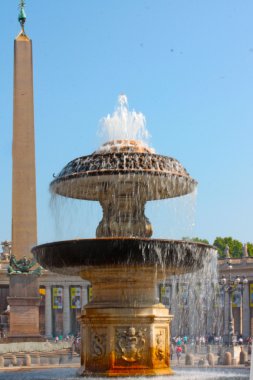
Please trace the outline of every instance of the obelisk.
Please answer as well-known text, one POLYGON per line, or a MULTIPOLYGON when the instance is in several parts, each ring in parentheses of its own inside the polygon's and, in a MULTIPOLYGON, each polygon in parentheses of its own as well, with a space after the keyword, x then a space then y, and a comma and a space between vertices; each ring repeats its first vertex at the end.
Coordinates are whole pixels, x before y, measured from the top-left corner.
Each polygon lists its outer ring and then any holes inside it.
MULTIPOLYGON (((32 49, 32 43, 24 31, 24 26, 26 18, 24 7, 24 0, 20 0, 20 5, 19 20, 21 27, 21 31, 15 40, 14 45, 14 98, 13 121, 13 152, 12 211, 12 254, 19 260, 25 257, 27 258, 32 257, 30 250, 32 246, 36 244, 37 238, 36 203, 35 151, 34 134, 33 78, 32 49)), ((38 277, 30 273, 15 273, 10 275, 10 295, 7 300, 10 306, 10 325, 9 329, 8 340, 13 342, 22 341, 38 341, 42 340, 39 330, 39 308, 40 302, 38 277)))
POLYGON ((36 245, 37 239, 36 191, 35 158, 34 129, 33 81, 32 42, 25 33, 24 28, 26 17, 24 9, 24 1, 21 1, 20 7, 19 20, 22 28, 14 43, 14 99, 13 122, 13 148, 12 153, 13 157, 12 190, 12 252, 18 260, 24 256, 32 257, 30 250, 32 246, 36 245))

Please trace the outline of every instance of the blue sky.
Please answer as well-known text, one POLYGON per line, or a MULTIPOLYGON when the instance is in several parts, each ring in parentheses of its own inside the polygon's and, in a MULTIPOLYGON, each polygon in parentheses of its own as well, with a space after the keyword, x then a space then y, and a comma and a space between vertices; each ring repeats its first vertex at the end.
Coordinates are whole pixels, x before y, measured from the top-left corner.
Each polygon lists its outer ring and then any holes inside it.
MULTIPOLYGON (((253 242, 252 227, 253 205, 253 156, 252 152, 253 130, 253 3, 249 0, 91 0, 76 0, 72 2, 65 0, 26 0, 27 21, 26 32, 33 41, 37 187, 38 241, 43 242, 80 236, 93 236, 101 214, 98 206, 91 204, 82 205, 73 202, 57 213, 58 228, 50 208, 50 195, 48 189, 53 173, 58 173, 66 163, 76 157, 92 153, 100 145, 97 134, 100 118, 114 111, 118 95, 123 92, 128 96, 129 108, 143 113, 147 121, 147 128, 151 135, 150 144, 158 153, 178 158, 199 185, 195 205, 193 197, 154 204, 147 207, 147 213, 154 225, 155 235, 166 237, 196 236, 213 241, 216 236, 231 236, 244 242, 253 242)), ((11 0, 1 3, 2 18, 1 23, 0 90, 0 206, 1 214, 0 239, 11 239, 11 164, 13 88, 13 41, 20 29, 17 19, 18 1, 11 0)))

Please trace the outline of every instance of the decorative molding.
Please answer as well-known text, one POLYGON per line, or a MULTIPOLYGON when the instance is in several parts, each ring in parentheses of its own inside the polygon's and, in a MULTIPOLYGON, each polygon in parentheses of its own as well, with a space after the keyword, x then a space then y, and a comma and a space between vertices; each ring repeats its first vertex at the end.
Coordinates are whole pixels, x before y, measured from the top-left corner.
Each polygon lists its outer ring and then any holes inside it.
POLYGON ((158 334, 157 332, 155 339, 156 337, 155 355, 157 360, 162 361, 165 359, 165 340, 166 342, 165 333, 165 329, 161 329, 160 329, 158 334))
POLYGON ((106 352, 106 334, 105 330, 103 333, 98 333, 94 331, 92 331, 91 334, 91 354, 94 359, 100 359, 104 357, 106 352))
POLYGON ((116 331, 116 350, 115 350, 120 358, 129 363, 134 363, 140 361, 143 357, 143 353, 146 342, 146 333, 147 329, 143 328, 136 328, 131 326, 126 328, 117 328, 116 331))

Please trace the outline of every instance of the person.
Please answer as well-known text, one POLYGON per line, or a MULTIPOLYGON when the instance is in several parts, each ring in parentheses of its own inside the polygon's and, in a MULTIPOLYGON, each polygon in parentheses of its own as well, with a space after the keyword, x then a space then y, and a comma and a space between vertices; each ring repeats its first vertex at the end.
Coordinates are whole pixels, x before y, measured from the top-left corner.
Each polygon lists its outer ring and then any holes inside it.
POLYGON ((181 346, 182 344, 182 340, 180 336, 179 335, 176 339, 176 344, 177 346, 181 346))
POLYGON ((176 351, 177 358, 178 364, 179 364, 182 352, 182 347, 181 346, 177 346, 176 351))
POLYGON ((243 344, 243 338, 241 334, 238 339, 238 343, 241 347, 243 344))

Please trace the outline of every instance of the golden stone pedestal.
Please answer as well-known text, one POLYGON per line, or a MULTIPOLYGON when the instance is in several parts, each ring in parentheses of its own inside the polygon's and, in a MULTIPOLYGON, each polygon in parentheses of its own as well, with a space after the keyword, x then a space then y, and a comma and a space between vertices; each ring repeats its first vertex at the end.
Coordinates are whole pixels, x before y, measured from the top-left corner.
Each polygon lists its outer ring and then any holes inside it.
POLYGON ((80 374, 84 376, 126 376, 155 375, 169 375, 173 373, 170 367, 170 322, 172 318, 167 308, 158 302, 156 294, 156 283, 162 278, 162 273, 158 273, 157 268, 147 267, 119 266, 112 268, 93 267, 86 271, 82 271, 81 276, 92 283, 92 301, 84 307, 80 318, 82 341, 80 374))
POLYGON ((38 277, 31 274, 12 274, 10 277, 10 295, 8 298, 8 302, 10 306, 10 328, 8 336, 8 341, 39 341, 44 340, 41 336, 39 330, 39 309, 40 301, 38 277))

